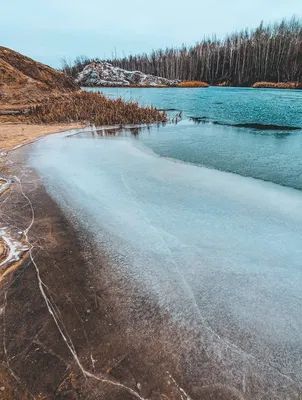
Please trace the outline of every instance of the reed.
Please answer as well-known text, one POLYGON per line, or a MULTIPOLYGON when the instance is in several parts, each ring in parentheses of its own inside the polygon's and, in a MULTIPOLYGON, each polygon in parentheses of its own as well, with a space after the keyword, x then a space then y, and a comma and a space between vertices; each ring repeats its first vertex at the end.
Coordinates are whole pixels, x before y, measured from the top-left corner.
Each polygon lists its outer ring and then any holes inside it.
POLYGON ((127 102, 119 98, 115 100, 109 99, 100 93, 87 92, 83 91, 79 91, 57 98, 51 97, 30 109, 27 115, 27 121, 34 123, 67 123, 84 121, 91 124, 100 125, 131 124, 149 124, 163 122, 167 122, 167 117, 166 112, 160 111, 153 107, 141 107, 135 102, 127 102))
POLYGON ((302 84, 298 82, 257 82, 252 85, 253 88, 267 88, 286 89, 302 89, 302 84))
POLYGON ((209 87, 209 84, 205 82, 201 81, 183 81, 176 87, 189 88, 204 88, 209 87))

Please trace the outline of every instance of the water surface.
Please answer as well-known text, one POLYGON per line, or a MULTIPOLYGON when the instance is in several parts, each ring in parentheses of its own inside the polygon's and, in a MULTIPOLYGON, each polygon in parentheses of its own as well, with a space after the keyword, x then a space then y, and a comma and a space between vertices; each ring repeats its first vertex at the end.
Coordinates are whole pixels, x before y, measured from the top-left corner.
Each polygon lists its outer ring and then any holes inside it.
POLYGON ((179 160, 269 181, 296 188, 302 189, 302 91, 241 88, 223 88, 211 87, 207 89, 151 89, 103 88, 102 92, 111 97, 121 96, 127 100, 137 100, 144 105, 151 104, 161 109, 176 109, 168 112, 171 117, 175 116, 179 110, 183 110, 183 121, 176 125, 169 125, 151 130, 142 130, 138 138, 143 143, 148 146, 161 156, 174 158, 179 160), (190 118, 194 117, 195 124, 190 118))

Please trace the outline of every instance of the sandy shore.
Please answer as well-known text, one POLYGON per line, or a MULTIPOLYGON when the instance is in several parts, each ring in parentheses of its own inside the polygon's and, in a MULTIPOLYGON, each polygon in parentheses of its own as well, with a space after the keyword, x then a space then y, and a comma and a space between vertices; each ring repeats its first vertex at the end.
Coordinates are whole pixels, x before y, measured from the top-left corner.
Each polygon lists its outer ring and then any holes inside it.
POLYGON ((56 133, 72 129, 80 128, 82 125, 78 123, 68 124, 54 124, 48 125, 16 123, 9 122, 5 122, 4 118, 0 120, 0 151, 8 150, 18 145, 25 144, 45 135, 56 133))

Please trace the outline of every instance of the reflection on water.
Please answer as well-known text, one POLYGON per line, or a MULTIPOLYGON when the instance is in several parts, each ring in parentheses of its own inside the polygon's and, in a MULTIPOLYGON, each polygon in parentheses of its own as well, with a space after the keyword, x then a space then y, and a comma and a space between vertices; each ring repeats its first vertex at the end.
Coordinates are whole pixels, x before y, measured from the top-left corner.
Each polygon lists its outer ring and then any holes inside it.
POLYGON ((85 129, 75 134, 65 136, 68 138, 74 138, 95 139, 102 138, 109 137, 107 138, 114 137, 127 137, 129 136, 134 137, 138 137, 140 133, 144 130, 151 131, 152 127, 150 126, 137 126, 121 127, 123 126, 117 127, 96 127, 92 126, 85 129))
POLYGON ((135 137, 137 137, 140 133, 142 129, 143 128, 135 127, 133 128, 129 128, 129 130, 132 136, 133 135, 135 137))
POLYGON ((205 116, 201 116, 203 117, 189 117, 189 120, 195 123, 196 124, 204 124, 209 123, 209 118, 205 116))
POLYGON ((248 128, 258 130, 283 131, 287 131, 302 130, 302 127, 288 126, 270 124, 252 123, 237 123, 235 124, 227 123, 219 121, 212 120, 205 116, 201 116, 203 117, 189 117, 189 120, 193 122, 198 124, 203 123, 211 123, 215 125, 230 126, 238 128, 248 128))

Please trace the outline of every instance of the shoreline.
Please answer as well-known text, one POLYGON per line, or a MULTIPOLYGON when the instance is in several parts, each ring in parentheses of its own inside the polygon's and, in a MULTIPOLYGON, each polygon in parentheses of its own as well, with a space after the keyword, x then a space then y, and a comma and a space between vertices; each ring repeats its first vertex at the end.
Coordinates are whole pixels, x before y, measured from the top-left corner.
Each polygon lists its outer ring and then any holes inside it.
POLYGON ((302 83, 300 86, 295 84, 291 82, 282 82, 278 83, 270 82, 257 82, 249 86, 238 86, 219 84, 213 85, 209 84, 206 86, 189 86, 191 85, 185 86, 160 86, 162 85, 154 86, 145 86, 131 85, 125 86, 127 85, 103 86, 96 85, 86 86, 81 86, 82 89, 86 89, 97 88, 101 89, 108 88, 113 89, 111 88, 147 89, 206 89, 210 87, 229 88, 243 88, 248 89, 246 88, 257 89, 271 89, 294 90, 302 90, 302 83))
POLYGON ((47 135, 52 134, 58 133, 74 129, 82 128, 85 125, 80 123, 52 124, 31 124, 21 123, 10 121, 2 122, 0 117, 0 153, 10 151, 20 147, 31 143, 47 135))

